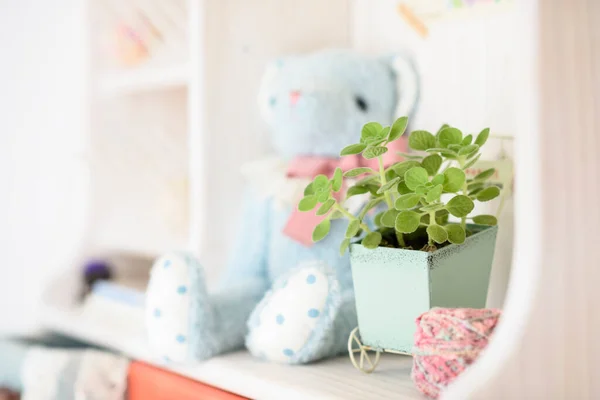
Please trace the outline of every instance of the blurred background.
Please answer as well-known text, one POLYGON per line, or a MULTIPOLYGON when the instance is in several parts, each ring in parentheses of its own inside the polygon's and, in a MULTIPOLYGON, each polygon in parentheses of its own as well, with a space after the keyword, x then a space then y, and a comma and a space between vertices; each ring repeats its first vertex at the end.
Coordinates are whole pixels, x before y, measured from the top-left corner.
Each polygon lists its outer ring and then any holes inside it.
MULTIPOLYGON (((446 121, 471 134, 489 126, 494 136, 482 157, 489 161, 505 160, 511 165, 512 141, 516 128, 515 98, 518 94, 512 45, 520 33, 514 28, 516 14, 511 1, 435 1, 306 0, 302 2, 274 0, 175 0, 167 2, 155 0, 120 1, 116 0, 0 0, 0 45, 4 52, 0 66, 0 245, 0 332, 34 333, 52 318, 50 314, 73 299, 81 269, 91 260, 103 258, 126 267, 131 259, 147 263, 167 250, 191 250, 199 255, 213 283, 223 268, 236 222, 242 178, 239 166, 270 153, 267 129, 259 114, 256 99, 259 82, 268 61, 282 55, 315 51, 324 48, 351 48, 363 53, 382 55, 404 52, 413 56, 421 77, 421 96, 411 127, 435 131, 446 121)), ((488 306, 500 306, 504 298, 512 253, 512 195, 504 199, 488 306)), ((494 214, 500 203, 486 205, 494 214)), ((512 179, 512 168, 507 168, 508 182, 512 179)))

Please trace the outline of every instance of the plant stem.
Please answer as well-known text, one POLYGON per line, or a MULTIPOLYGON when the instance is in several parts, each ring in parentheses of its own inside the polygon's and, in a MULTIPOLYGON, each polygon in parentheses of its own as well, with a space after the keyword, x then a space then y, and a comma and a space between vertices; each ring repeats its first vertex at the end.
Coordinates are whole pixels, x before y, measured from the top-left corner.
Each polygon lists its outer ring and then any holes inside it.
MULTIPOLYGON (((337 201, 334 205, 334 208, 344 214, 350 221, 359 219, 357 218, 341 206, 340 205, 337 201)), ((365 223, 361 222, 360 225, 361 229, 369 233, 373 232, 371 230, 365 223)))
MULTIPOLYGON (((467 196, 468 189, 468 185, 465 178, 465 182, 463 183, 462 192, 463 195, 467 196)), ((466 161, 464 156, 458 158, 459 165, 461 169, 464 169, 465 161, 466 161)), ((466 230, 466 216, 461 218, 461 227, 466 230)))
MULTIPOLYGON (((386 184, 387 182, 386 178, 385 177, 385 170, 383 162, 383 157, 379 155, 378 159, 379 163, 379 173, 382 186, 386 184)), ((389 192, 385 191, 384 194, 386 202, 390 210, 394 207, 394 206, 389 192)))
POLYGON ((403 237, 403 233, 399 232, 395 230, 394 229, 399 245, 403 248, 407 247, 403 237))
MULTIPOLYGON (((379 173, 382 186, 386 184, 387 182, 385 175, 385 170, 383 162, 383 157, 379 155, 378 159, 379 165, 379 173)), ((386 191, 384 194, 387 205, 390 210, 394 208, 394 200, 390 192, 386 191)), ((395 230, 396 237, 400 246, 403 248, 407 247, 402 233, 395 230)))
MULTIPOLYGON (((433 211, 429 213, 429 225, 437 225, 435 214, 437 212, 433 211)), ((433 246, 433 241, 432 237, 428 235, 428 244, 429 246, 433 246)))

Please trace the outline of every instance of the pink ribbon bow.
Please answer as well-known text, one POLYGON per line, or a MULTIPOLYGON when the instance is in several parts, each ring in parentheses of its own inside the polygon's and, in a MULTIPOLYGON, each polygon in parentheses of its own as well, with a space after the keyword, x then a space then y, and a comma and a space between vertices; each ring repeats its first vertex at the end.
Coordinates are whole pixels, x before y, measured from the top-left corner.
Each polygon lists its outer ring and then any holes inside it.
MULTIPOLYGON (((307 178, 312 179, 321 173, 331 178, 336 168, 339 167, 345 172, 351 169, 362 167, 368 167, 378 171, 379 166, 377 159, 367 160, 359 155, 352 155, 339 158, 334 158, 314 156, 300 156, 293 159, 288 166, 287 175, 288 178, 307 178)), ((316 215, 317 206, 313 211, 301 212, 295 207, 283 230, 284 234, 291 238, 308 247, 313 246, 312 233, 317 225, 327 217, 324 215, 320 216, 316 215)), ((398 161, 402 158, 395 153, 406 149, 406 144, 403 139, 392 142, 388 147, 388 151, 384 156, 384 164, 389 165, 398 161)))

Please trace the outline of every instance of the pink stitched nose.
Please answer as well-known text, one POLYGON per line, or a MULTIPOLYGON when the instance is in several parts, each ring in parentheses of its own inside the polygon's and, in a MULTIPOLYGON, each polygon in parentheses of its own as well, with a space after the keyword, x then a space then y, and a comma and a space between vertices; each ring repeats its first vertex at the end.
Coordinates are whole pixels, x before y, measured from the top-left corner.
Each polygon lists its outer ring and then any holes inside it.
POLYGON ((290 95, 290 99, 291 105, 295 105, 298 101, 301 95, 300 91, 291 91, 289 97, 290 95))

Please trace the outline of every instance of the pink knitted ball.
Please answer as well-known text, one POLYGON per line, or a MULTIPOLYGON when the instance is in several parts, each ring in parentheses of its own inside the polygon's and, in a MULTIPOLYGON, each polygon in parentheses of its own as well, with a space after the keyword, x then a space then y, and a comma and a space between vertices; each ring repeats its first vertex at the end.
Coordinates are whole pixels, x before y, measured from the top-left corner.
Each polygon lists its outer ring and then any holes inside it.
POLYGON ((465 309, 433 308, 416 319, 417 329, 415 336, 415 342, 413 364, 411 376, 416 386, 422 393, 432 398, 438 398, 440 391, 448 385, 464 370, 472 363, 486 346, 501 314, 501 310, 493 309, 465 309))

